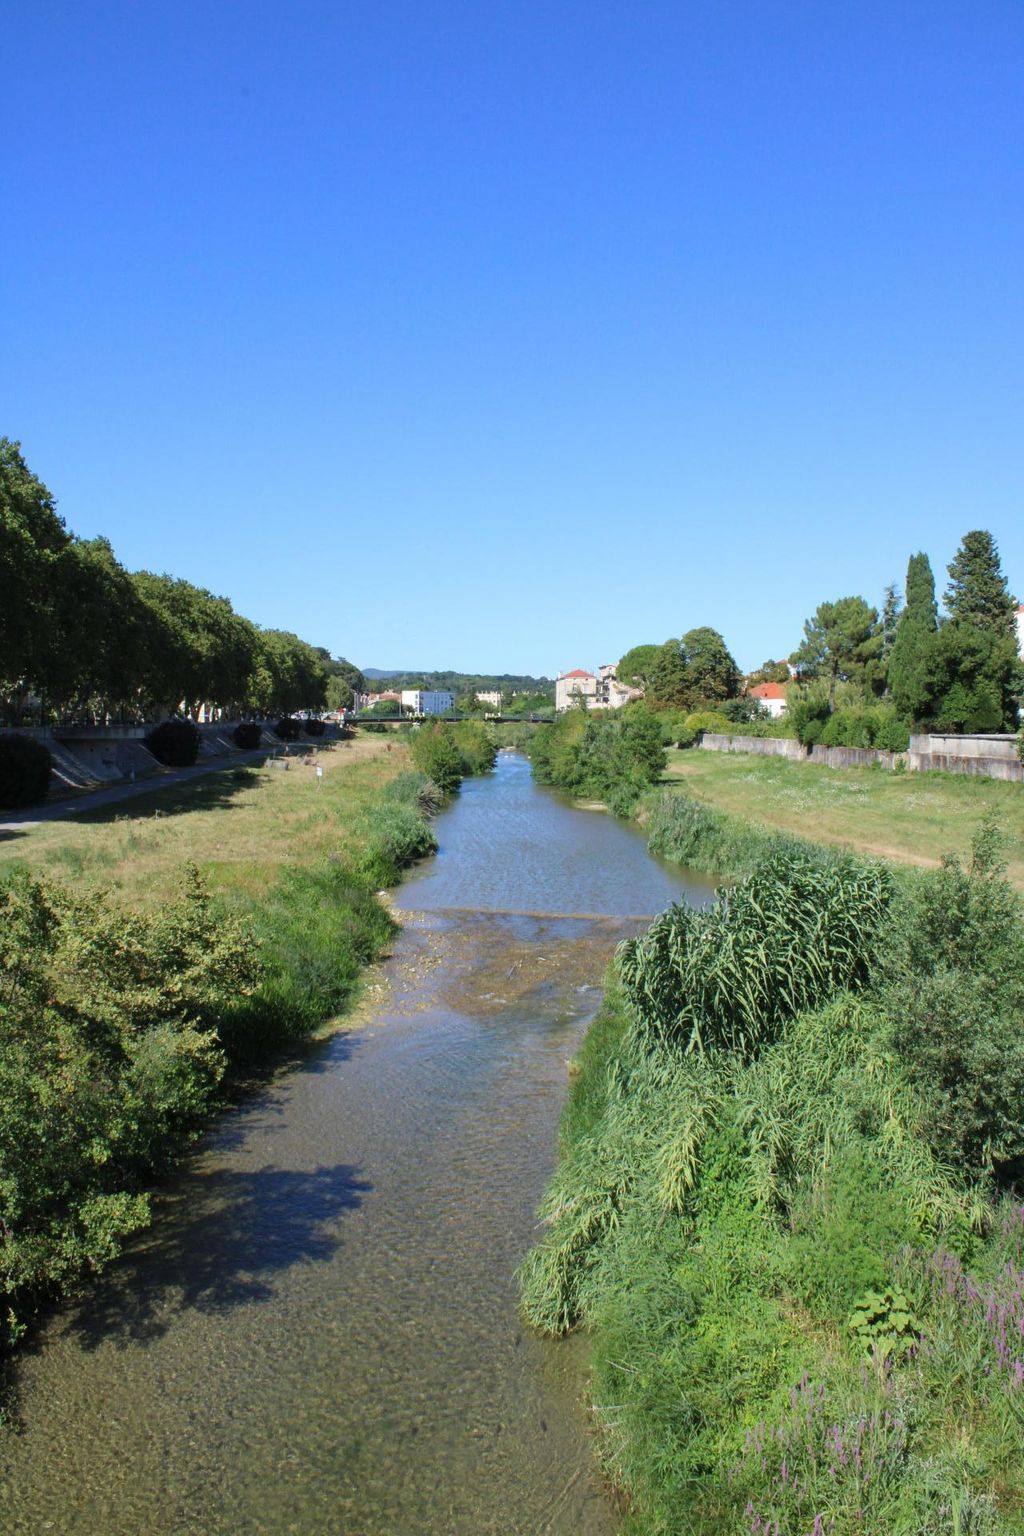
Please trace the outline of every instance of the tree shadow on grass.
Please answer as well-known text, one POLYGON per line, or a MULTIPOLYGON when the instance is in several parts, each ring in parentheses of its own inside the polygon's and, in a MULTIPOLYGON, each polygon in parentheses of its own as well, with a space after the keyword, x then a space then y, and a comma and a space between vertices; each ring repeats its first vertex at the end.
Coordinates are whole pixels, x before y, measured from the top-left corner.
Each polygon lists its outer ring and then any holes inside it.
POLYGON ((372 1187, 351 1164, 340 1164, 307 1171, 267 1167, 249 1172, 235 1170, 195 1171, 177 1180, 173 1192, 157 1201, 154 1226, 124 1255, 106 1280, 70 1311, 61 1327, 89 1351, 110 1340, 122 1348, 160 1338, 188 1311, 216 1314, 269 1301, 277 1294, 277 1282, 293 1265, 330 1262, 342 1241, 341 1221, 345 1213, 358 1208, 372 1187))
POLYGON ((118 799, 107 805, 90 807, 84 800, 72 819, 82 824, 104 824, 127 818, 131 819, 156 816, 169 817, 188 812, 222 809, 231 806, 240 794, 261 784, 261 774, 252 767, 236 766, 215 771, 177 784, 147 787, 145 791, 118 799))

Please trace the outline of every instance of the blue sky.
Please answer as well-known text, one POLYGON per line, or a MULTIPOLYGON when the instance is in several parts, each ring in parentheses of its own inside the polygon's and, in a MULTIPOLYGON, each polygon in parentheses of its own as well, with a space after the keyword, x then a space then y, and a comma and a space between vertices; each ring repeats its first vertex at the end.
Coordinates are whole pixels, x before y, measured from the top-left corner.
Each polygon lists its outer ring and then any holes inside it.
POLYGON ((368 664, 542 673, 614 659, 629 646, 707 623, 722 631, 743 667, 789 650, 818 601, 859 592, 875 603, 917 548, 929 551, 940 585, 961 534, 980 525, 995 533, 1012 590, 1024 593, 1024 9, 1017 0, 806 0, 340 3, 225 1, 34 3, 6 8, 0 121, 5 165, 0 271, 0 431, 18 439, 76 533, 108 535, 125 564, 169 571, 229 596, 241 612, 368 664))

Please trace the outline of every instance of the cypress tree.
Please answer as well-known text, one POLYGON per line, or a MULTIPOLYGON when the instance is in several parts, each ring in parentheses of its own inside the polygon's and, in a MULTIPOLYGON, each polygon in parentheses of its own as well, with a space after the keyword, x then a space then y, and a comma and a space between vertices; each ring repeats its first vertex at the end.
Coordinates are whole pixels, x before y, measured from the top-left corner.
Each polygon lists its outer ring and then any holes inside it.
POLYGON ((898 712, 907 719, 919 719, 927 715, 930 702, 929 677, 929 650, 938 627, 934 579, 928 556, 921 551, 909 559, 906 584, 906 603, 899 620, 887 671, 888 688, 898 712))

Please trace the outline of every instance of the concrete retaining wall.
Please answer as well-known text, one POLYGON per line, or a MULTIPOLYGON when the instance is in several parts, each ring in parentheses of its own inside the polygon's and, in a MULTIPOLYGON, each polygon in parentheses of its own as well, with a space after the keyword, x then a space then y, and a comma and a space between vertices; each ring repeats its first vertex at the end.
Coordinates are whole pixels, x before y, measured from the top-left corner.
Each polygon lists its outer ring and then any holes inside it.
POLYGON ((1018 754, 1018 739, 1015 735, 959 736, 951 734, 912 735, 907 767, 916 772, 937 771, 982 776, 1012 782, 1024 782, 1024 766, 1018 754))
POLYGON ((1010 734, 960 735, 949 733, 913 734, 910 739, 910 752, 914 754, 962 758, 981 758, 1011 762, 1019 762, 1017 736, 1010 734))
POLYGON ((877 763, 887 770, 892 771, 898 757, 905 755, 876 749, 841 746, 825 746, 817 744, 812 747, 810 754, 810 761, 834 768, 844 768, 854 766, 870 766, 877 763))
POLYGON ((905 754, 869 749, 815 745, 809 753, 798 741, 786 738, 770 738, 706 733, 700 746, 709 751, 750 753, 757 755, 783 756, 793 760, 806 760, 835 769, 876 764, 891 772, 900 760, 904 760, 908 769, 915 772, 940 771, 981 776, 1012 782, 1024 782, 1024 766, 1018 754, 1017 737, 1009 735, 973 736, 939 735, 915 735, 910 738, 910 750, 905 754))
MULTIPOLYGON (((155 727, 151 725, 75 726, 1 728, 42 741, 49 748, 52 758, 51 795, 74 790, 86 790, 162 774, 168 772, 144 746, 144 737, 155 727)), ((240 752, 231 735, 238 722, 217 721, 198 725, 201 734, 199 761, 229 756, 240 752)), ((302 737, 297 745, 305 747, 337 740, 342 733, 335 723, 327 722, 323 738, 302 737)), ((268 723, 264 723, 260 748, 285 750, 268 723)))
POLYGON ((704 750, 724 752, 741 752, 759 755, 781 756, 792 759, 806 759, 806 748, 794 738, 757 737, 744 735, 705 733, 700 744, 704 750))

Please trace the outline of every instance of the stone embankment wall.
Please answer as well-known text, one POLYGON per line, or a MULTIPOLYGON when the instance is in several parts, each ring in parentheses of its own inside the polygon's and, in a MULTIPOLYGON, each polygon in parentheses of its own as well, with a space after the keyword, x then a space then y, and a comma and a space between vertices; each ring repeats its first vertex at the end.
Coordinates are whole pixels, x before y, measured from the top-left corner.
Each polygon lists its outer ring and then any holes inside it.
POLYGON ((701 742, 702 749, 723 752, 741 752, 808 761, 835 768, 877 764, 891 772, 901 760, 911 772, 940 771, 976 775, 1024 783, 1024 766, 1018 754, 1017 737, 1012 735, 968 736, 944 735, 919 735, 911 737, 909 751, 905 754, 869 749, 815 745, 810 752, 797 741, 789 738, 761 738, 742 735, 706 733, 701 742))

